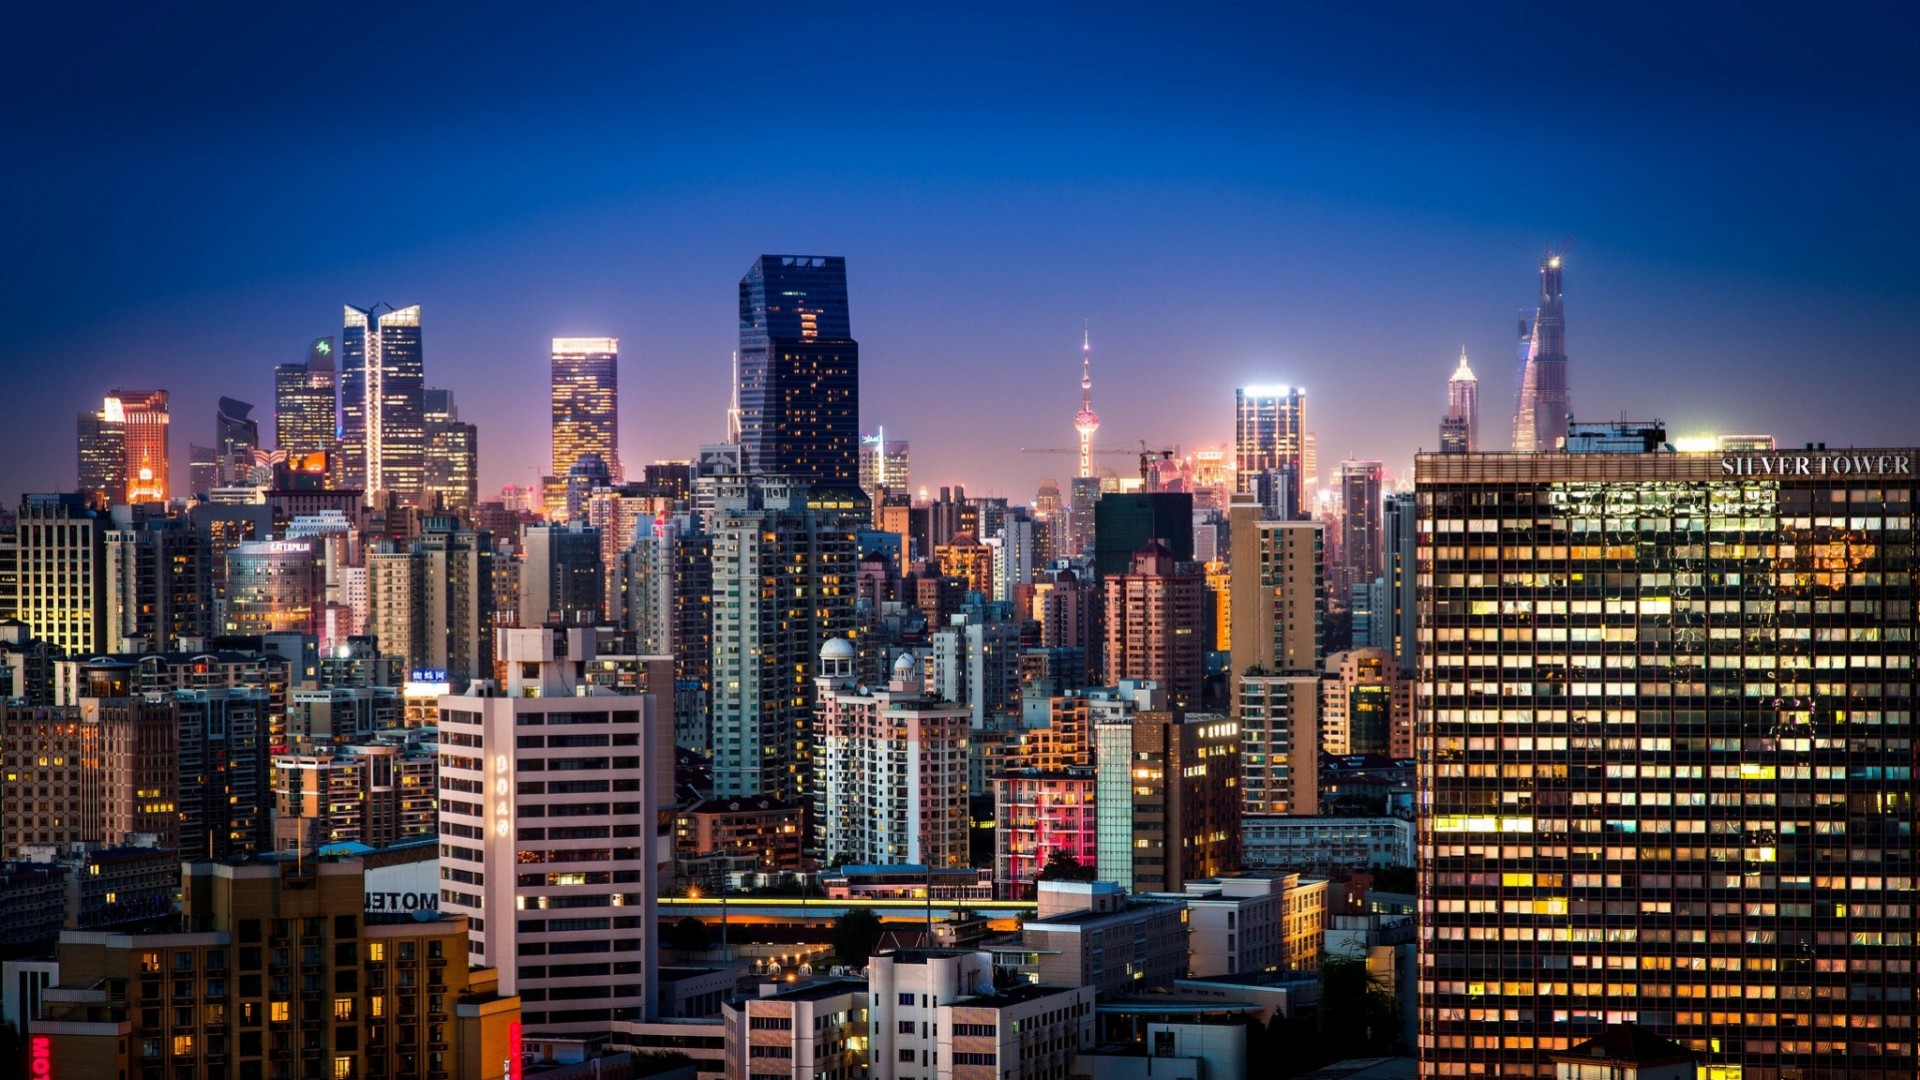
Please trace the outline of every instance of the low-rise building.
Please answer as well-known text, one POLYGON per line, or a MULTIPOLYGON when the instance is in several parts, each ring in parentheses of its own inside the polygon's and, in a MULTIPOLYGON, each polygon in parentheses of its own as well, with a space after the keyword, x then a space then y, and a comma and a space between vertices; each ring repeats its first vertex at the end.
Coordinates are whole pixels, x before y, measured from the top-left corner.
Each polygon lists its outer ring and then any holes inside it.
POLYGON ((1396 817, 1330 817, 1265 814, 1244 816, 1242 820, 1243 865, 1248 869, 1297 871, 1307 873, 1340 875, 1380 867, 1412 867, 1414 855, 1414 827, 1411 821, 1396 817))
POLYGON ((676 880, 716 890, 723 879, 703 877, 703 868, 720 862, 713 856, 726 856, 725 867, 736 870, 791 871, 803 869, 803 808, 797 803, 762 797, 745 797, 702 801, 675 814, 673 844, 676 880))
POLYGON ((834 979, 810 983, 780 992, 735 999, 721 1006, 727 1076, 736 1080, 783 1080, 803 1076, 827 1080, 850 1080, 867 1075, 867 984, 864 980, 834 979))
POLYGON ((883 952, 869 959, 869 1044, 871 1080, 1031 1080, 1064 1076, 1075 1054, 1092 1045, 1094 1032, 1094 995, 1091 987, 1023 984, 1007 988, 995 987, 993 958, 990 953, 964 950, 912 949, 883 952))
POLYGON ((1113 883, 1048 882, 1039 884, 1037 916, 1023 923, 1019 943, 994 947, 999 963, 1039 985, 1091 987, 1100 999, 1168 985, 1186 972, 1188 943, 1185 905, 1174 901, 1131 899, 1113 883))

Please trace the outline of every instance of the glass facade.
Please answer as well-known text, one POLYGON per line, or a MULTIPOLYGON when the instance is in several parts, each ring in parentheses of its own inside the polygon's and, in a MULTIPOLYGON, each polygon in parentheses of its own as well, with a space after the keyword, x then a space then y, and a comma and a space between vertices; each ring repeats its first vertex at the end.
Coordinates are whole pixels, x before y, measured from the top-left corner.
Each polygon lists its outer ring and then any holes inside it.
POLYGON ((1277 470, 1285 477, 1285 505, 1277 509, 1282 517, 1290 519, 1300 517, 1302 485, 1310 470, 1304 468, 1303 453, 1306 443, 1304 390, 1290 387, 1243 387, 1235 390, 1235 439, 1236 491, 1249 491, 1252 477, 1277 470))
POLYGON ((564 477, 586 454, 598 455, 615 480, 621 478, 618 454, 617 403, 618 338, 553 338, 551 354, 551 393, 552 477, 564 477))
POLYGON ((378 305, 367 310, 346 306, 341 349, 341 432, 345 487, 393 491, 405 505, 419 505, 424 492, 425 474, 424 369, 419 305, 381 311, 378 305))
POLYGON ((275 411, 277 447, 291 456, 319 454, 330 450, 338 430, 336 373, 334 366, 334 343, 332 337, 321 337, 311 343, 307 362, 300 364, 282 364, 275 367, 275 411))
POLYGON ((1914 465, 1920 450, 1793 453, 1423 454, 1417 460, 1420 681, 1417 733, 1421 906, 1419 1051, 1423 1076, 1552 1076, 1547 1056, 1596 1035, 1606 1022, 1635 1022, 1693 1048, 1708 1065, 1747 1080, 1914 1077, 1916 1069, 1914 722, 1914 465))
POLYGON ((739 390, 743 463, 747 472, 795 476, 816 484, 852 486, 858 482, 859 349, 851 337, 844 258, 762 255, 739 284, 740 345, 739 390))

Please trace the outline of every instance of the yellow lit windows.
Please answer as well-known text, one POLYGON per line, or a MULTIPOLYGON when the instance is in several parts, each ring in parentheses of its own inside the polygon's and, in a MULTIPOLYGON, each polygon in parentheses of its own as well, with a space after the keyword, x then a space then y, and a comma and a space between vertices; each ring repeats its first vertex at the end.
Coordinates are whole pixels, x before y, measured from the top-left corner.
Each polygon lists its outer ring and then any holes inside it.
POLYGON ((354 998, 344 996, 335 998, 333 1005, 333 1016, 336 1021, 351 1021, 354 1017, 354 998))
POLYGON ((270 1021, 277 1023, 284 1023, 290 1020, 290 1007, 288 1001, 271 1001, 270 1006, 270 1021))
POLYGON ((384 962, 386 958, 385 942, 373 942, 368 944, 368 960, 371 962, 384 962))

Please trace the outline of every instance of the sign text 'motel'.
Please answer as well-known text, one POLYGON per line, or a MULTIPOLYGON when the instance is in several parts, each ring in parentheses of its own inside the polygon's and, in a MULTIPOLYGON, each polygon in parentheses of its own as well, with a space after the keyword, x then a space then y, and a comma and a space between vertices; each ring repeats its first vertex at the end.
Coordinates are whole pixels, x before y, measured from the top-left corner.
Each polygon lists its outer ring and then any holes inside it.
POLYGON ((371 912, 397 912, 436 911, 438 904, 438 894, 431 892, 384 892, 370 891, 365 894, 365 910, 371 912))
POLYGON ((1721 458, 1720 465, 1723 474, 1735 476, 1766 476, 1787 477, 1810 476, 1912 476, 1912 456, 1901 454, 1888 454, 1804 453, 1799 454, 1749 455, 1726 455, 1721 458))

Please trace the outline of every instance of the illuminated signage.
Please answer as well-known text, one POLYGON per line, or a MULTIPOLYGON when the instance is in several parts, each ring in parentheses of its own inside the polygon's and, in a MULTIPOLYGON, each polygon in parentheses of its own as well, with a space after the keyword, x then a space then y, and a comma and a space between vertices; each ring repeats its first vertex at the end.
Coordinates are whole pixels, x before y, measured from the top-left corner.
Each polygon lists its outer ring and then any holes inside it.
POLYGON ((28 1075, 36 1080, 49 1080, 53 1075, 51 1059, 51 1040, 45 1036, 34 1036, 30 1042, 28 1075))
POLYGON ((438 892, 402 892, 398 891, 380 892, 369 891, 365 895, 364 910, 370 912, 397 912, 438 911, 438 892))
POLYGON ((413 669, 410 674, 410 681, 417 683, 439 683, 443 684, 449 682, 446 670, 434 669, 413 669))
POLYGON ((510 1021, 507 1026, 507 1057, 503 1074, 505 1080, 522 1080, 522 1025, 520 1021, 510 1021))
POLYGON ((1721 472, 1728 476, 1779 477, 1812 476, 1913 476, 1913 459, 1910 455, 1897 454, 1801 453, 1764 455, 1727 455, 1720 459, 1721 472))

